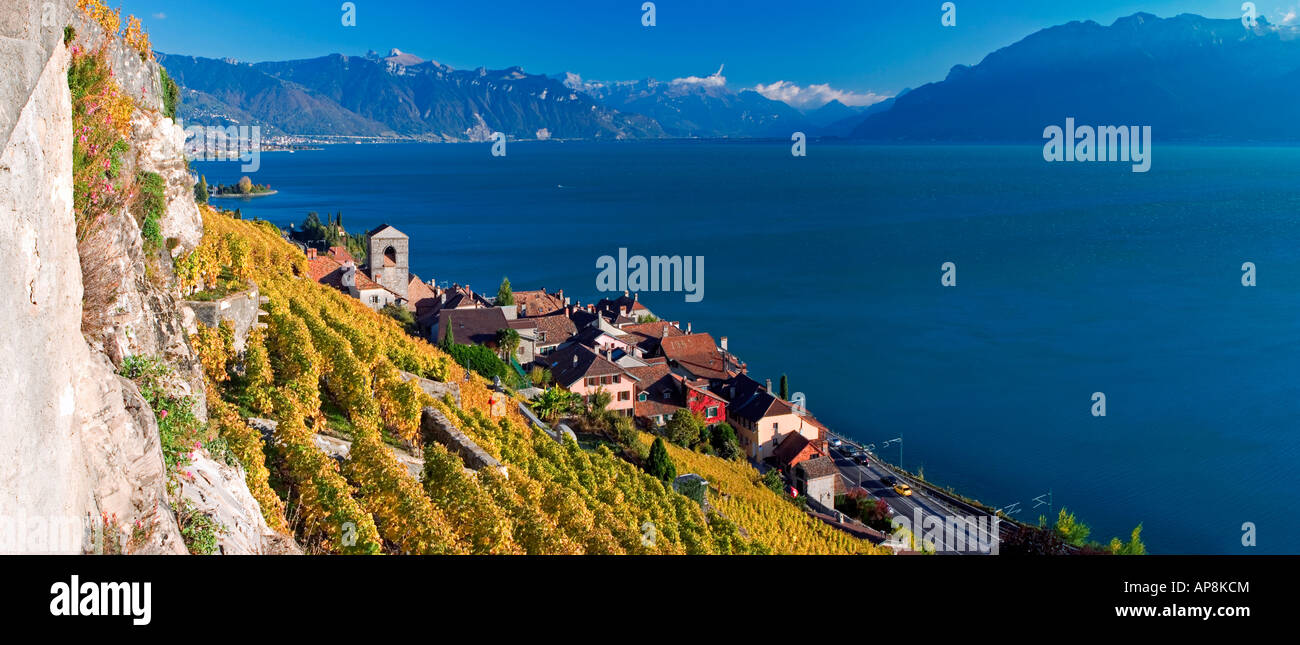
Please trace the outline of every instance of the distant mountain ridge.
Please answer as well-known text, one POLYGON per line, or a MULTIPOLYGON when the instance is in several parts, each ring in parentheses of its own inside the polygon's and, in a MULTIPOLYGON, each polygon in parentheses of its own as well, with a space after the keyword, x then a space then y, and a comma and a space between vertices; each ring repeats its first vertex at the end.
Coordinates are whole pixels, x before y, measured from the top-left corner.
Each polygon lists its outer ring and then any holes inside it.
POLYGON ((767 98, 752 90, 733 91, 727 85, 720 68, 715 74, 705 77, 692 77, 665 82, 650 78, 637 81, 587 82, 571 72, 561 77, 566 87, 589 95, 603 105, 616 110, 644 115, 657 121, 668 135, 675 137, 750 137, 789 136, 793 131, 809 128, 810 122, 802 113, 785 103, 767 98))
POLYGON ((650 138, 665 136, 660 126, 650 118, 613 111, 545 76, 527 74, 517 67, 501 70, 458 70, 396 51, 388 57, 332 55, 306 60, 249 64, 225 60, 158 54, 158 59, 186 93, 181 116, 189 122, 215 124, 236 121, 261 125, 275 132, 316 135, 405 136, 447 141, 482 141, 498 130, 514 138, 565 138, 598 139, 650 138))
POLYGON ((1074 22, 1042 30, 991 54, 975 66, 956 65, 943 81, 926 85, 900 96, 889 110, 870 116, 852 130, 851 137, 866 141, 1041 142, 1043 129, 1073 116, 1080 125, 1150 125, 1156 140, 1214 142, 1300 142, 1300 120, 1295 119, 1295 106, 1300 104, 1300 35, 1295 27, 1272 25, 1261 18, 1255 28, 1247 30, 1239 19, 1215 20, 1187 13, 1166 19, 1140 12, 1104 26, 1094 22, 1074 22))

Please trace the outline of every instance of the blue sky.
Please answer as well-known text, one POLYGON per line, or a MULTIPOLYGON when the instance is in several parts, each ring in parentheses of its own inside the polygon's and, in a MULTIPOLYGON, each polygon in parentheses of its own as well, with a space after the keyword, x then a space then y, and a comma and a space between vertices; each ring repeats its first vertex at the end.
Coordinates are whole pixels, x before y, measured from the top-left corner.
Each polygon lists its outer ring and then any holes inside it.
MULTIPOLYGON (((488 0, 479 2, 419 0, 355 0, 357 26, 342 26, 342 0, 226 0, 216 4, 170 0, 125 0, 123 11, 143 17, 156 49, 164 52, 255 61, 306 58, 332 53, 360 54, 397 48, 459 68, 520 66, 532 73, 576 72, 586 79, 617 80, 653 77, 663 80, 712 74, 723 64, 728 87, 741 88, 784 81, 802 88, 824 84, 854 101, 874 94, 885 95, 943 78, 952 64, 976 64, 984 55, 1042 28, 1075 20, 1094 20, 1108 25, 1117 18, 1143 10, 1163 17, 1188 12, 1214 17, 1240 17, 1241 0, 1128 1, 1124 0, 957 0, 957 26, 941 27, 939 0, 656 0, 657 26, 641 26, 642 0, 488 0)), ((1276 22, 1300 4, 1300 0, 1255 0, 1260 14, 1276 22)))

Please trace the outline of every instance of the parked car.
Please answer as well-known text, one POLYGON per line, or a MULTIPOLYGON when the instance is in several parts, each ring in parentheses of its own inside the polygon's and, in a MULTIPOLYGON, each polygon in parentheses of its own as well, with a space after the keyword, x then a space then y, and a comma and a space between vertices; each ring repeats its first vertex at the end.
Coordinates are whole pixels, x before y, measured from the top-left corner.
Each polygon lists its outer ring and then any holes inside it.
POLYGON ((886 485, 892 487, 898 483, 898 479, 894 476, 890 475, 889 476, 885 476, 882 480, 886 485))
POLYGON ((842 440, 836 437, 832 437, 829 442, 830 446, 835 448, 839 448, 843 446, 842 440))
POLYGON ((853 454, 854 460, 860 464, 866 464, 869 462, 868 455, 864 452, 858 451, 853 454))

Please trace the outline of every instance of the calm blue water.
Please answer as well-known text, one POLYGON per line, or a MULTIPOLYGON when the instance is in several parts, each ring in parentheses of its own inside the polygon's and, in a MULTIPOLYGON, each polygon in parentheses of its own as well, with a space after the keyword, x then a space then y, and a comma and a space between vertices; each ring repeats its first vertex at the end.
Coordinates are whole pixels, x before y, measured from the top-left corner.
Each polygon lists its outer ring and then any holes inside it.
MULTIPOLYGON (((491 294, 505 274, 517 289, 546 287, 586 301, 595 300, 596 259, 625 245, 631 254, 704 255, 705 298, 688 304, 680 294, 642 294, 656 314, 729 339, 759 379, 789 374, 792 390, 806 393, 809 408, 834 429, 869 442, 904 435, 904 465, 992 505, 1023 504, 1050 489, 1105 541, 1141 523, 1152 552, 1232 553, 1300 551, 1300 485, 1293 466, 1300 452, 1300 149, 1157 147, 1151 172, 1137 175, 1124 164, 1045 164, 1037 147, 872 147, 814 144, 805 159, 791 158, 788 143, 667 143, 511 143, 507 158, 491 158, 488 145, 339 146, 317 152, 267 153, 254 180, 278 188, 280 195, 231 206, 281 224, 301 220, 307 211, 342 212, 348 229, 361 232, 386 221, 412 236, 412 267, 423 279, 464 283, 491 294), (1240 526, 1249 520, 1258 526, 1258 548, 1242 549, 1240 526), (940 264, 956 262, 958 287, 940 287, 940 264), (1259 287, 1241 287, 1242 262, 1257 263, 1259 287), (1107 394, 1107 417, 1090 416, 1091 394, 1107 394)), ((210 182, 232 183, 240 177, 237 163, 195 163, 210 182)))

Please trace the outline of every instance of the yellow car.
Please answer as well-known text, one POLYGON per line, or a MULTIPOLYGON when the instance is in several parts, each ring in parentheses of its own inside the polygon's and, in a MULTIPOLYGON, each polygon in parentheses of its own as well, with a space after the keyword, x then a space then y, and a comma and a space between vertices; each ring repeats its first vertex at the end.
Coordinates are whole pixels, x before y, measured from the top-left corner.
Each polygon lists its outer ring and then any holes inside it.
POLYGON ((902 496, 912 496, 912 490, 909 485, 902 483, 898 483, 893 486, 893 490, 898 494, 902 496))

